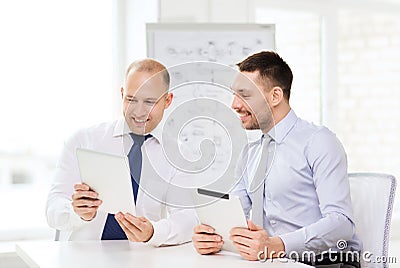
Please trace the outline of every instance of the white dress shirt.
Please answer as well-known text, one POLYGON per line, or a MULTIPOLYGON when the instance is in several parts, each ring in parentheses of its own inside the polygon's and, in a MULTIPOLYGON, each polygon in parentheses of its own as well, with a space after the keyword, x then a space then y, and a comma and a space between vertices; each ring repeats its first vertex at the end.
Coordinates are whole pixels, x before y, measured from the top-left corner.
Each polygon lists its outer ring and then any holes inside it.
MULTIPOLYGON (((285 118, 281 121, 268 133, 272 138, 268 148, 270 155, 275 151, 271 167, 264 180, 264 215, 263 226, 270 236, 278 236, 282 239, 287 254, 294 252, 300 253, 309 250, 319 253, 330 248, 337 251, 336 244, 339 240, 347 240, 347 250, 361 251, 361 243, 355 234, 355 229, 347 172, 347 161, 345 152, 340 142, 333 133, 325 127, 314 125, 298 118, 292 109, 285 118)), ((261 139, 249 144, 244 151, 236 172, 236 177, 239 181, 232 193, 240 197, 247 218, 249 217, 252 204, 250 189, 250 185, 261 157, 261 139)))
MULTIPOLYGON (((79 131, 66 142, 58 163, 52 186, 47 201, 46 212, 48 224, 52 227, 61 230, 61 237, 66 240, 100 240, 108 213, 98 211, 94 219, 87 221, 82 220, 73 210, 71 203, 74 184, 81 183, 76 154, 76 148, 83 148, 116 155, 127 155, 133 143, 129 133, 129 129, 124 118, 110 123, 104 123, 79 131)), ((161 132, 157 128, 150 133, 154 136, 146 140, 142 147, 142 168, 139 188, 136 205, 136 215, 146 217, 153 223, 154 233, 152 237, 147 243, 156 246, 171 244, 180 244, 191 240, 193 228, 199 223, 194 209, 183 209, 178 206, 168 206, 177 200, 177 195, 181 199, 188 198, 182 204, 188 204, 191 197, 187 196, 171 184, 174 180, 183 180, 185 175, 171 166, 165 157, 160 142, 161 132)))

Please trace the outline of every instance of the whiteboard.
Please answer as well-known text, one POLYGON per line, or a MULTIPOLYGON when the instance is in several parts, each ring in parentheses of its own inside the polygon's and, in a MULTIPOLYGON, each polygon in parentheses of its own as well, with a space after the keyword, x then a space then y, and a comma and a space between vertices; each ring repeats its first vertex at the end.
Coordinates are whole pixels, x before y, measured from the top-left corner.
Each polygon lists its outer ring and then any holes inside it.
POLYGON ((237 72, 236 64, 252 54, 264 50, 275 50, 275 26, 271 24, 220 24, 200 23, 190 24, 168 23, 150 23, 146 25, 147 39, 147 56, 155 59, 167 66, 171 77, 171 87, 174 97, 172 105, 167 109, 161 124, 164 130, 169 128, 168 132, 173 132, 180 144, 184 144, 188 150, 179 150, 186 158, 194 160, 210 155, 210 164, 208 170, 203 170, 200 177, 208 178, 206 182, 195 184, 201 187, 223 192, 229 192, 235 182, 226 183, 232 181, 234 169, 239 152, 236 148, 243 145, 243 132, 246 136, 246 142, 260 136, 260 131, 246 131, 241 128, 239 120, 232 120, 232 116, 221 116, 226 119, 225 123, 219 115, 219 122, 210 119, 210 112, 216 115, 220 113, 233 113, 231 106, 233 95, 230 89, 230 84, 237 72), (213 147, 202 146, 205 140, 212 141, 213 147), (213 153, 201 151, 206 147, 216 151, 213 153), (178 125, 175 123, 184 121, 188 123, 178 125), (170 131, 176 127, 179 131, 170 131), (217 80, 220 86, 214 85, 217 80))
POLYGON ((150 23, 146 25, 147 29, 147 55, 160 61, 169 67, 178 64, 190 61, 209 61, 223 63, 232 66, 242 60, 249 55, 262 50, 275 50, 275 26, 271 24, 208 24, 204 23, 188 24, 158 23, 150 23))

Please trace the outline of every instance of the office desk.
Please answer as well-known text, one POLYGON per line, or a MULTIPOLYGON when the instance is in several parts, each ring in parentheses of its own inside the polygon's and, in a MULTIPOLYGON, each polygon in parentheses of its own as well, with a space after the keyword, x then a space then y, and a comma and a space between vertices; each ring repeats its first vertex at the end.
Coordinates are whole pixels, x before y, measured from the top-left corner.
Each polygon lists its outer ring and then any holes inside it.
POLYGON ((220 268, 225 267, 258 267, 281 268, 301 268, 310 267, 303 264, 286 260, 286 262, 277 260, 266 263, 255 261, 247 261, 243 259, 238 255, 228 252, 223 252, 212 255, 198 255, 191 243, 181 245, 156 248, 139 243, 131 243, 127 241, 87 241, 83 242, 71 241, 65 242, 51 241, 40 242, 21 242, 16 245, 17 254, 31 267, 51 268, 102 267, 116 267, 120 268, 127 267, 158 267, 162 268, 171 267, 202 267, 211 268, 216 267, 220 268))

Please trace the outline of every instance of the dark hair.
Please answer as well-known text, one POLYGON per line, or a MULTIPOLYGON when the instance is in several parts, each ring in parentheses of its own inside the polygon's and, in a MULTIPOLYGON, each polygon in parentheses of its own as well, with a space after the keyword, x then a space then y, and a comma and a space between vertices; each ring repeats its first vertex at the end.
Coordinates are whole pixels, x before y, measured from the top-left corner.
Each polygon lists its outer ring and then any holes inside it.
POLYGON ((276 52, 270 51, 264 51, 252 55, 248 57, 244 60, 237 64, 241 72, 254 72, 258 70, 261 81, 268 83, 266 89, 278 86, 282 88, 285 98, 289 101, 291 87, 293 76, 292 72, 289 66, 276 52))

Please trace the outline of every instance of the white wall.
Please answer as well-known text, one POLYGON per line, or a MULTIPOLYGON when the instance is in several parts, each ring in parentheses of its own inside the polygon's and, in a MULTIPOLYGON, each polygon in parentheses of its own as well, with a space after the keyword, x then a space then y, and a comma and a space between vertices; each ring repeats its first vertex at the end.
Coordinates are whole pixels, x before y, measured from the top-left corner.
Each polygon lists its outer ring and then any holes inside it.
MULTIPOLYGON (((292 106, 300 116, 308 120, 325 124, 335 131, 343 143, 348 154, 349 172, 368 171, 394 174, 400 181, 400 74, 400 1, 393 0, 347 1, 341 0, 331 1, 309 0, 274 0, 196 1, 162 0, 159 13, 159 22, 220 22, 277 23, 277 50, 292 67, 294 74, 292 106)), ((400 190, 398 190, 393 221, 395 226, 400 227, 400 190)), ((391 235, 400 235, 393 227, 391 235)))

